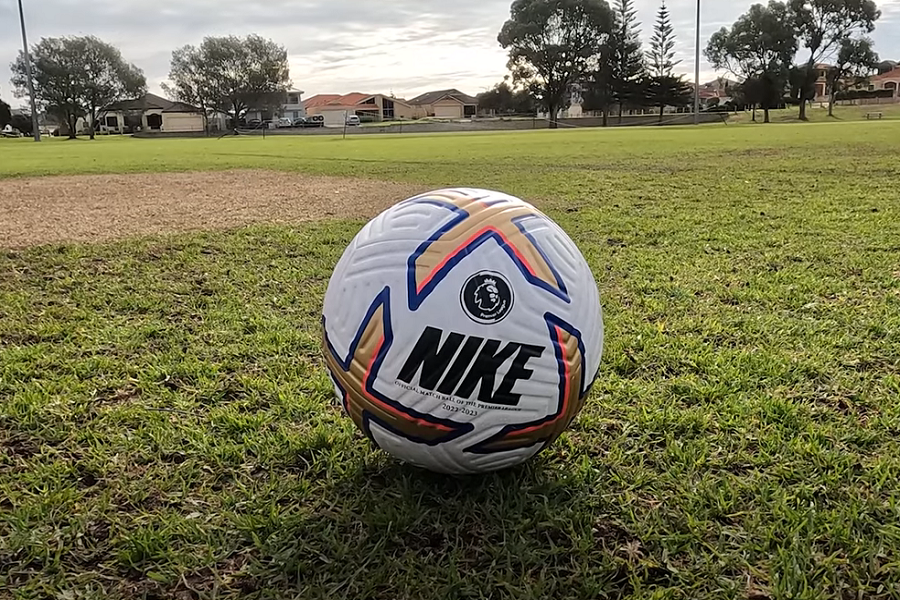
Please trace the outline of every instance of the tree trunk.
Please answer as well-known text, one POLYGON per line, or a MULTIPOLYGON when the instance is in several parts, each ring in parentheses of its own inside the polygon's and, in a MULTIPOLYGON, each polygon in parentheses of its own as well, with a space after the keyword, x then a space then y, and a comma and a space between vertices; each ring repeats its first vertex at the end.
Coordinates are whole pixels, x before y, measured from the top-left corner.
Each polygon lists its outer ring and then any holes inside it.
POLYGON ((756 111, 757 106, 754 102, 754 104, 752 104, 752 122, 757 122, 757 118, 756 111))
POLYGON ((95 140, 95 124, 96 120, 95 113, 95 109, 92 108, 89 117, 89 140, 95 140))
POLYGON ((618 105, 618 124, 621 125, 623 121, 623 103, 620 101, 618 105))
POLYGON ((606 107, 603 107, 602 116, 603 119, 602 124, 603 127, 608 127, 608 121, 609 111, 608 106, 604 106, 606 107))
POLYGON ((770 110, 767 105, 764 109, 764 123, 770 123, 770 110))
POLYGON ((828 117, 834 117, 833 110, 835 102, 836 96, 836 92, 834 86, 829 96, 828 117))
POLYGON ((548 105, 549 121, 549 129, 558 129, 558 114, 557 107, 553 104, 548 105))
POLYGON ((67 115, 67 120, 69 127, 69 132, 68 139, 72 140, 77 139, 76 131, 77 121, 77 116, 72 114, 67 115))
POLYGON ((661 104, 659 107, 660 111, 659 112, 659 123, 662 123, 664 114, 665 104, 661 104))

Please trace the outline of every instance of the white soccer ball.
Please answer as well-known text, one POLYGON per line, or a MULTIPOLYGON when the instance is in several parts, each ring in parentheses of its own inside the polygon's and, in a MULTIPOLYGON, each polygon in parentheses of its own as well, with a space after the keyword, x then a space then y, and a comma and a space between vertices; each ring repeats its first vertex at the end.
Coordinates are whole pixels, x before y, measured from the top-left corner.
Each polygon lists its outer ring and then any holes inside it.
POLYGON ((324 355, 340 401, 354 422, 378 447, 411 464, 442 473, 463 474, 495 471, 524 462, 558 439, 581 409, 601 364, 603 326, 599 294, 591 270, 575 244, 557 224, 526 202, 499 192, 474 189, 444 189, 402 201, 370 221, 353 240, 334 269, 324 301, 323 320, 324 355))

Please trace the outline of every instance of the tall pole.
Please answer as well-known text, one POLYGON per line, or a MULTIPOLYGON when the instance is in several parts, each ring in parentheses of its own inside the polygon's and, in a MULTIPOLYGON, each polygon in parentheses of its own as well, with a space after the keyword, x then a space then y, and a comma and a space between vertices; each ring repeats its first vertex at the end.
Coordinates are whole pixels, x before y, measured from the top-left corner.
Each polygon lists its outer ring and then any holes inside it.
POLYGON ((18 0, 18 5, 20 20, 23 45, 23 55, 26 71, 27 85, 29 93, 31 110, 32 121, 34 141, 41 142, 41 137, 36 106, 35 96, 30 57, 27 40, 22 0, 18 0))
POLYGON ((701 0, 697 0, 696 29, 695 68, 695 85, 694 108, 694 121, 697 126, 700 122, 700 57, 701 53, 700 49, 701 37, 700 31, 701 21, 701 0))

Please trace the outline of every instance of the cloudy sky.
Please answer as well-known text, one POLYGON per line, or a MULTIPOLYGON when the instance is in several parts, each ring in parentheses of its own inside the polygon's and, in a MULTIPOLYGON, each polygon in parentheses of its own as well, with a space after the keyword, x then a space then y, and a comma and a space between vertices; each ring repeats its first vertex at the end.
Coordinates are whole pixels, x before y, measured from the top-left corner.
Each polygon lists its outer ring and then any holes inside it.
MULTIPOLYGON (((292 82, 308 96, 318 93, 379 92, 409 97, 433 89, 456 87, 474 95, 500 81, 505 73, 505 55, 495 39, 509 12, 510 0, 265 0, 155 0, 151 3, 135 0, 24 0, 30 43, 43 37, 92 34, 118 46, 128 60, 143 68, 151 90, 160 94, 159 84, 166 79, 171 50, 185 44, 197 44, 207 35, 259 33, 285 46, 290 54, 292 82)), ((0 96, 16 106, 23 102, 12 98, 9 67, 21 44, 15 0, 0 0, 0 96)), ((668 0, 678 40, 679 71, 693 76, 694 0, 668 0)), ((874 37, 882 58, 900 59, 900 0, 880 0, 883 16, 874 37)), ((704 0, 702 34, 705 39, 722 25, 729 24, 750 6, 752 0, 704 0)), ((649 37, 659 0, 636 0, 645 40, 649 37)), ((703 81, 714 76, 708 65, 702 63, 703 81)))

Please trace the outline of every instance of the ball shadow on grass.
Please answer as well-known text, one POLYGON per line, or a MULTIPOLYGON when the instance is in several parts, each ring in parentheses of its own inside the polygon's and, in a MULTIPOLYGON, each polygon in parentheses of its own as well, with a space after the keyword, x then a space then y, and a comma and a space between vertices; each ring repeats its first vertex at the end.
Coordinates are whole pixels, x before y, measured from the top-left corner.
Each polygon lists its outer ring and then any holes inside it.
POLYGON ((574 598, 627 596, 633 589, 630 579, 636 574, 621 550, 633 542, 626 529, 614 522, 600 491, 576 475, 564 476, 541 458, 519 467, 487 475, 452 477, 420 470, 380 454, 353 473, 333 479, 322 489, 316 514, 293 521, 292 526, 274 535, 258 550, 255 568, 251 572, 258 585, 315 597, 417 597, 421 598, 492 597, 492 590, 506 589, 501 596, 574 598))

